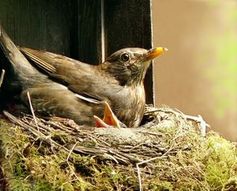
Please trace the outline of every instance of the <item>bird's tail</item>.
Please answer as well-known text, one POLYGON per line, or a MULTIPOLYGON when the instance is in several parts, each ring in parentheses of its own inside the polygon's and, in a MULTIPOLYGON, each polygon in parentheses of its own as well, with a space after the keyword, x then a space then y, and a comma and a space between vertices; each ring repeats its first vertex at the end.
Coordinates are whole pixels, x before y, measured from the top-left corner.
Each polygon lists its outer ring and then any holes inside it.
MULTIPOLYGON (((0 53, 1 54, 5 54, 0 56, 4 56, 7 58, 8 62, 11 66, 11 69, 13 69, 14 73, 18 74, 20 76, 32 76, 36 74, 37 72, 37 71, 29 62, 21 52, 20 52, 16 46, 9 37, 1 25, 0 26, 0 46, 2 50, 0 53)), ((0 63, 2 64, 2 65, 7 63, 0 63)))

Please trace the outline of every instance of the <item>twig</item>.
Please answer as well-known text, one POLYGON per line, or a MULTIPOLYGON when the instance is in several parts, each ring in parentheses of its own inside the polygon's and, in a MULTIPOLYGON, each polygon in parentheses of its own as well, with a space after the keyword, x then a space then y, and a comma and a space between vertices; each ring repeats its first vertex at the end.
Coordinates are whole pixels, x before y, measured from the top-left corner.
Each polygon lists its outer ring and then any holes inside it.
POLYGON ((200 128, 200 131, 201 135, 205 137, 206 135, 207 127, 210 127, 210 125, 206 123, 204 119, 203 119, 201 115, 195 116, 193 116, 184 114, 182 115, 186 118, 185 119, 194 121, 199 124, 200 128))
POLYGON ((68 165, 68 166, 73 173, 73 174, 76 178, 76 180, 79 180, 79 178, 74 171, 74 170, 70 164, 69 161, 69 159, 76 146, 78 143, 77 141, 72 147, 69 152, 66 160, 68 165))
POLYGON ((69 166, 69 159, 73 151, 78 143, 77 141, 72 147, 69 152, 68 156, 67 157, 67 162, 69 166))
POLYGON ((195 116, 185 114, 178 109, 177 108, 174 110, 165 109, 161 108, 152 108, 154 109, 150 109, 150 110, 145 112, 145 114, 149 114, 157 112, 171 113, 177 116, 178 116, 178 115, 182 117, 186 120, 191 120, 195 122, 199 125, 201 135, 205 137, 206 133, 207 126, 208 127, 210 127, 210 125, 206 123, 204 119, 203 119, 201 115, 195 116))
POLYGON ((35 126, 36 125, 38 131, 39 131, 39 127, 37 121, 34 111, 32 104, 31 99, 29 92, 30 91, 27 91, 27 95, 29 103, 30 108, 33 118, 35 122, 35 126))
POLYGON ((169 148, 171 149, 167 150, 168 151, 161 156, 156 157, 143 161, 140 162, 136 164, 137 171, 139 184, 139 191, 142 191, 143 190, 142 187, 141 175, 141 171, 139 167, 139 165, 141 165, 155 160, 165 158, 169 151, 173 149, 169 148))
POLYGON ((33 127, 22 121, 17 119, 17 118, 8 112, 7 111, 3 111, 4 115, 10 120, 14 123, 17 124, 26 130, 29 130, 36 138, 40 138, 47 143, 52 146, 52 144, 53 144, 59 148, 63 148, 65 150, 63 151, 69 152, 69 150, 65 147, 61 145, 53 140, 48 136, 45 135, 41 132, 34 129, 33 127))
POLYGON ((152 161, 166 157, 166 156, 170 151, 174 149, 173 147, 176 139, 178 138, 176 137, 172 140, 173 142, 173 143, 170 147, 163 155, 151 158, 140 162, 136 164, 137 171, 139 184, 139 191, 142 191, 143 190, 142 187, 141 175, 141 171, 139 167, 139 165, 140 165, 151 162, 152 161))
POLYGON ((206 135, 206 129, 211 126, 207 123, 206 122, 202 117, 201 115, 195 116, 185 114, 176 108, 175 110, 178 111, 185 120, 190 120, 194 121, 199 124, 200 130, 201 135, 205 137, 206 135))
POLYGON ((62 124, 60 124, 60 125, 52 121, 46 121, 41 119, 41 121, 44 121, 42 122, 48 125, 57 129, 65 131, 67 133, 71 134, 76 133, 72 131, 74 130, 71 130, 68 126, 66 127, 62 126, 62 124))
POLYGON ((0 86, 1 88, 4 78, 5 74, 5 70, 3 68, 1 73, 0 80, 0 86))

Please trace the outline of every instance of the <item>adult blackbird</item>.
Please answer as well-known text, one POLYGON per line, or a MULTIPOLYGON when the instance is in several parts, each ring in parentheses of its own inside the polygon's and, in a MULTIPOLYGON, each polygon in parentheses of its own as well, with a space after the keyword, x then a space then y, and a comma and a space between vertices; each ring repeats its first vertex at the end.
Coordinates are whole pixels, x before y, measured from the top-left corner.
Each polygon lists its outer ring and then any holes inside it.
POLYGON ((106 125, 113 125, 120 126, 120 123, 113 114, 109 106, 106 102, 94 100, 95 99, 86 98, 73 92, 63 85, 52 81, 47 75, 43 74, 33 67, 25 57, 14 44, 0 25, 0 66, 6 70, 6 79, 4 79, 4 84, 1 88, 1 91, 10 91, 14 95, 18 96, 23 103, 30 107, 31 103, 33 108, 37 112, 47 116, 58 116, 73 119, 77 124, 93 126, 97 124, 101 126, 106 125), (99 120, 104 116, 105 115, 103 120, 99 120))
POLYGON ((119 120, 129 127, 138 127, 144 114, 145 98, 144 84, 143 83, 146 72, 152 60, 166 51, 168 49, 159 47, 149 50, 138 48, 127 48, 119 50, 107 58, 103 63, 96 65, 91 65, 69 58, 65 56, 45 51, 35 50, 28 48, 21 48, 21 50, 27 57, 30 60, 37 66, 42 69, 52 78, 68 87, 68 89, 82 96, 97 100, 102 100, 108 102, 108 103, 119 120))

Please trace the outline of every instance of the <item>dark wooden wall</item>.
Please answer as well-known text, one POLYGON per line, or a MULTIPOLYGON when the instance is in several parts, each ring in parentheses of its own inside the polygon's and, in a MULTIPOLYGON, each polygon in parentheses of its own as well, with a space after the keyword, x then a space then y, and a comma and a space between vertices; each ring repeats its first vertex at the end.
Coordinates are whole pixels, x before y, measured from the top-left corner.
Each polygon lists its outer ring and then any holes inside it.
MULTIPOLYGON (((109 54, 121 48, 130 47, 140 47, 150 49, 152 44, 151 27, 151 17, 150 0, 105 0, 105 43, 106 53, 109 54)), ((147 98, 147 103, 153 103, 153 86, 152 71, 152 67, 150 67, 147 73, 145 81, 145 86, 147 98)))
MULTIPOLYGON (((61 0, 0 0, 0 22, 17 45, 39 49, 43 49, 54 52, 59 53, 93 64, 101 63, 102 57, 102 51, 107 56, 118 49, 126 47, 136 47, 151 48, 151 31, 150 0, 61 0), (104 27, 103 42, 101 39, 101 22, 104 27), (104 10, 103 14, 100 10, 104 10)), ((153 103, 152 78, 152 69, 150 68, 146 77, 145 83, 147 94, 147 102, 153 103)))
POLYGON ((22 46, 26 46, 39 49, 44 49, 70 56, 75 58, 79 58, 83 61, 89 61, 87 62, 97 63, 98 58, 97 47, 98 35, 100 32, 100 0, 70 0, 68 1, 62 0, 0 0, 0 21, 9 34, 14 40, 16 43, 22 46))

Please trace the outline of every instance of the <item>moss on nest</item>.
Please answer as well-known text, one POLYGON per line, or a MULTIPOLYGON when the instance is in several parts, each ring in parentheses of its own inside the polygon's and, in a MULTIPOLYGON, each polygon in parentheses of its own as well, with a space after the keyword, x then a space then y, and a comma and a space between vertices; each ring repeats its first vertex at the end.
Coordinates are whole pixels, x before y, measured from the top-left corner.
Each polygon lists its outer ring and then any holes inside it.
MULTIPOLYGON (((169 114, 163 111, 159 111, 159 123, 154 123, 148 129, 152 133, 144 144, 139 144, 133 145, 121 142, 116 145, 113 141, 107 146, 114 150, 106 150, 106 147, 101 148, 99 154, 93 150, 86 150, 84 148, 98 150, 99 143, 98 139, 102 136, 92 137, 96 140, 89 139, 86 134, 81 137, 67 133, 63 130, 51 128, 49 137, 34 136, 22 126, 17 126, 4 120, 0 121, 1 134, 0 135, 2 180, 0 184, 3 190, 18 191, 43 191, 60 190, 69 191, 78 190, 82 191, 91 190, 139 190, 141 185, 142 190, 237 190, 237 153, 235 145, 213 132, 209 132, 206 137, 200 136, 199 131, 195 130, 193 122, 189 122, 178 115, 169 114), (119 154, 132 158, 136 158, 138 162, 134 159, 129 162, 123 162, 113 159, 113 151, 120 150, 119 154), (59 144, 63 145, 63 147, 50 143, 50 141, 54 141, 59 144), (84 151, 72 150, 78 146, 84 151), (101 152, 105 150, 107 151, 102 156, 101 152), (153 155, 156 151, 159 154, 153 155), (110 157, 104 157, 110 154, 110 157)), ((64 124, 62 127, 66 128, 64 124)))

